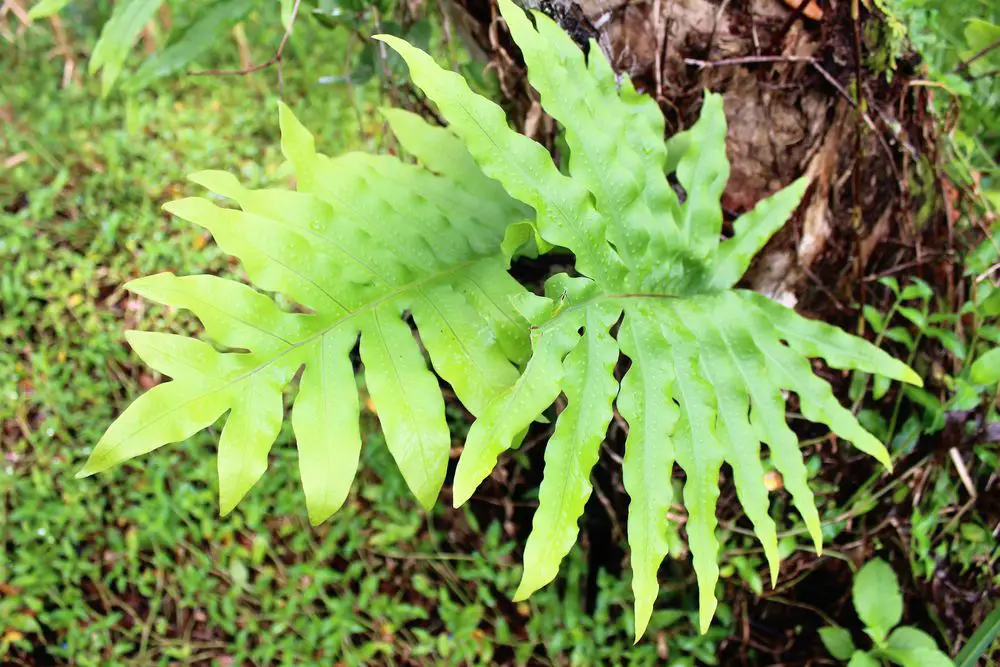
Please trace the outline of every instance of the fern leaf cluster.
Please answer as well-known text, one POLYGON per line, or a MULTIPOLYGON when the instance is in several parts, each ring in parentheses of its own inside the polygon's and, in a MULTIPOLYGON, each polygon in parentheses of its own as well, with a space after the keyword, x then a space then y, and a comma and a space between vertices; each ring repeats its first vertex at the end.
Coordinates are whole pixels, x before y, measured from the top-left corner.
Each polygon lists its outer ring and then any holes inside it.
POLYGON ((451 134, 403 111, 389 111, 388 118, 401 143, 424 161, 425 168, 386 156, 351 154, 332 159, 316 152, 312 137, 285 106, 281 108, 282 146, 296 173, 299 191, 246 189, 226 172, 200 172, 191 180, 239 204, 241 210, 223 208, 201 197, 168 203, 169 212, 207 228, 225 251, 239 258, 250 279, 260 288, 284 294, 312 312, 285 312, 270 298, 240 283, 211 276, 154 275, 131 282, 128 289, 154 301, 192 311, 203 323, 210 343, 162 333, 128 332, 129 343, 148 365, 173 379, 144 394, 118 418, 98 444, 80 475, 95 473, 167 443, 185 439, 229 413, 219 441, 218 461, 221 511, 229 512, 266 470, 268 454, 283 422, 283 390, 300 368, 304 368, 291 414, 309 516, 315 524, 325 520, 344 503, 357 467, 361 443, 358 393, 350 353, 358 342, 365 378, 390 450, 411 490, 424 506, 431 507, 444 480, 451 443, 441 389, 403 315, 409 311, 435 369, 472 413, 478 413, 518 377, 517 365, 529 351, 526 325, 512 305, 512 298, 526 291, 508 275, 500 247, 506 226, 525 217, 523 209, 477 170, 464 146, 451 134))
POLYGON ((804 318, 758 294, 733 288, 758 250, 795 210, 808 185, 803 179, 768 198, 735 222, 733 237, 720 242, 723 218, 720 200, 730 172, 725 152, 726 123, 720 96, 707 94, 700 120, 689 130, 688 147, 677 163, 676 177, 685 194, 682 202, 663 174, 667 163, 662 115, 653 99, 637 94, 628 80, 618 81, 596 47, 588 59, 552 21, 537 13, 533 22, 509 2, 501 0, 503 15, 546 111, 562 125, 570 151, 568 175, 561 174, 541 147, 509 129, 499 108, 471 92, 461 77, 439 68, 428 55, 393 37, 382 38, 408 62, 413 80, 435 103, 486 174, 500 182, 512 196, 534 208, 536 231, 545 242, 572 250, 580 277, 557 275, 547 281, 545 298, 522 294, 516 305, 532 326, 533 355, 520 379, 486 408, 473 425, 457 469, 454 490, 456 505, 465 502, 517 436, 562 393, 567 400, 547 447, 538 507, 525 551, 523 577, 516 598, 523 598, 551 581, 578 534, 577 524, 591 491, 589 475, 616 407, 629 426, 623 472, 630 503, 628 523, 638 636, 644 632, 657 592, 657 570, 667 552, 666 513, 672 500, 671 477, 675 463, 685 472, 683 502, 688 511, 687 532, 700 589, 702 630, 706 629, 715 611, 719 544, 715 534, 719 475, 723 463, 731 468, 738 496, 761 542, 775 580, 779 558, 761 460, 761 443, 765 443, 819 550, 822 546, 819 522, 796 437, 784 421, 784 391, 797 394, 805 417, 822 424, 889 466, 888 452, 837 401, 828 385, 813 373, 808 358, 823 357, 832 367, 857 369, 919 383, 912 370, 861 339, 804 318), (621 352, 631 364, 619 387, 613 372, 621 352))
POLYGON ((889 466, 889 455, 811 370, 810 358, 822 358, 834 369, 855 369, 919 384, 913 370, 861 339, 804 317, 758 294, 734 288, 754 256, 797 207, 809 183, 799 180, 736 220, 732 237, 722 241, 721 196, 729 175, 722 99, 706 94, 701 118, 687 133, 681 156, 667 156, 662 115, 656 103, 616 76, 595 46, 588 59, 550 19, 499 0, 503 16, 522 52, 545 109, 562 125, 570 152, 568 174, 562 173, 542 146, 508 128, 503 111, 419 50, 392 36, 379 37, 406 59, 412 79, 438 107, 450 126, 436 129, 404 111, 386 112, 398 138, 423 166, 358 154, 332 159, 316 153, 312 138, 284 106, 281 115, 283 149, 295 168, 299 191, 248 190, 227 174, 206 171, 192 178, 243 209, 223 209, 201 198, 169 204, 172 213, 208 228, 224 250, 238 257, 257 287, 286 295, 311 312, 283 312, 271 298, 241 284, 212 277, 160 275, 134 281, 129 288, 153 300, 194 311, 214 344, 163 334, 130 332, 129 341, 149 365, 174 379, 141 396, 110 428, 82 472, 87 475, 205 428, 229 411, 218 448, 222 511, 229 511, 262 473, 282 420, 282 390, 304 368, 291 413, 310 518, 321 522, 343 503, 358 463, 358 398, 349 353, 359 340, 365 378, 392 453, 410 487, 425 506, 432 504, 443 481, 450 442, 441 392, 403 315, 409 312, 434 369, 475 416, 455 474, 455 505, 466 502, 506 450, 562 395, 567 400, 546 448, 544 474, 517 599, 551 582, 577 538, 579 520, 592 489, 588 478, 616 409, 629 425, 623 471, 630 502, 628 521, 637 636, 645 631, 658 592, 657 571, 667 552, 667 523, 675 464, 683 471, 687 531, 700 591, 702 630, 715 614, 718 552, 716 513, 721 467, 728 464, 740 499, 776 578, 780 559, 760 455, 765 444, 814 541, 822 548, 819 520, 796 437, 785 422, 785 395, 796 394, 803 413, 889 466), (573 252, 576 274, 550 277, 541 297, 526 290, 505 272, 511 255, 531 238, 542 251, 556 246, 573 252), (670 166, 684 195, 678 196, 665 173, 670 166), (629 366, 620 384, 614 371, 623 357, 629 366))

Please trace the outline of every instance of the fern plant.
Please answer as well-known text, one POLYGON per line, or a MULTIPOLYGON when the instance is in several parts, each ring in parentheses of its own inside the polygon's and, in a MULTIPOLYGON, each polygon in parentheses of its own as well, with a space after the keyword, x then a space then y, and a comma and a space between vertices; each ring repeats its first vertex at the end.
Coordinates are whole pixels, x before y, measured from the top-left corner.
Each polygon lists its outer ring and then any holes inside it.
POLYGON ((519 376, 516 365, 528 351, 527 327, 510 300, 526 290, 509 276, 499 247, 506 226, 525 217, 522 208, 480 173, 456 137, 405 111, 389 111, 387 116, 400 142, 425 162, 422 168, 391 157, 351 154, 335 159, 316 153, 313 138, 284 105, 280 110, 283 152, 295 167, 299 191, 246 189, 226 172, 195 173, 190 179, 240 204, 242 210, 225 209, 203 198, 180 199, 165 206, 171 213, 207 228, 224 250, 240 259, 249 277, 262 289, 280 292, 313 312, 284 312, 272 299, 240 283, 211 276, 177 277, 168 273, 137 279, 126 286, 133 292, 160 303, 193 311, 216 346, 181 336, 132 331, 127 341, 148 365, 174 380, 153 388, 128 408, 102 437, 80 475, 85 476, 173 441, 184 440, 230 412, 219 441, 218 462, 221 510, 227 514, 261 476, 284 417, 282 391, 299 369, 304 368, 291 416, 310 521, 321 523, 343 504, 356 471, 361 443, 358 395, 350 353, 359 340, 367 387, 376 406, 389 448, 411 490, 424 507, 431 507, 443 482, 451 444, 442 393, 402 315, 409 310, 437 373, 450 383, 462 403, 477 414, 519 376))
POLYGON ((334 159, 315 154, 312 138, 284 106, 281 111, 283 149, 296 170, 299 192, 249 190, 219 171, 196 174, 193 180, 241 204, 242 213, 193 198, 168 205, 169 211, 208 228, 225 250, 239 257, 253 282, 311 309, 309 314, 283 312, 271 299, 243 285, 208 277, 153 276, 130 283, 130 289, 155 300, 195 311, 216 345, 160 334, 131 332, 128 339, 148 364, 174 379, 144 395, 113 424, 80 474, 91 474, 163 444, 185 438, 230 411, 218 448, 222 512, 229 511, 260 475, 281 422, 282 388, 304 366, 292 417, 310 518, 322 522, 344 501, 356 467, 359 443, 357 401, 348 353, 359 338, 366 380, 393 455, 411 488, 425 507, 434 500, 444 475, 449 440, 441 395, 401 314, 409 310, 434 368, 476 417, 457 467, 453 501, 464 504, 506 450, 563 394, 568 402, 547 445, 539 505, 526 548, 519 600, 552 580, 578 533, 577 523, 591 490, 588 479, 615 407, 629 425, 624 464, 637 636, 645 631, 657 592, 657 570, 667 551, 666 525, 674 464, 684 471, 689 544, 699 584, 701 629, 706 630, 715 611, 718 549, 715 514, 721 465, 730 465, 739 497, 764 547, 774 581, 779 563, 775 524, 769 515, 760 444, 765 443, 815 543, 821 549, 820 525, 795 435, 784 422, 785 392, 797 393, 802 412, 889 466, 888 452, 836 400, 829 386, 812 372, 809 358, 821 357, 835 369, 856 369, 918 384, 914 371, 868 343, 823 323, 808 320, 758 294, 734 288, 755 254, 794 211, 808 185, 804 179, 773 195, 736 221, 732 237, 723 241, 720 198, 728 176, 722 99, 707 93, 701 117, 682 142, 683 156, 668 160, 662 116, 655 102, 615 75, 596 47, 588 59, 550 19, 501 0, 500 7, 546 110, 564 126, 570 153, 568 175, 559 171, 543 147, 509 128, 500 107, 473 93, 459 75, 440 69, 427 54, 392 36, 379 37, 406 59, 413 79, 450 123, 445 131, 399 111, 387 112, 394 132, 424 166, 357 154, 334 159), (505 273, 509 261, 526 243, 539 252, 561 247, 574 253, 576 275, 559 274, 546 281, 544 297, 530 293, 505 273), (671 163, 685 197, 678 197, 664 173, 671 163), (613 372, 622 355, 630 364, 620 386, 613 372))

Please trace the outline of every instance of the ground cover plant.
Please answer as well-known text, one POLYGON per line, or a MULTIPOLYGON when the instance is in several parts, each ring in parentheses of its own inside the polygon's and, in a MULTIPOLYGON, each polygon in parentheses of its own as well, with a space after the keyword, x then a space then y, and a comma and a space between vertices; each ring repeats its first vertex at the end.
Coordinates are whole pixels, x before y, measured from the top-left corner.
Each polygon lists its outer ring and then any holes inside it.
POLYGON ((867 651, 856 648, 850 633, 842 627, 826 627, 819 632, 824 644, 834 657, 854 667, 865 667, 879 664, 882 659, 904 666, 949 667, 953 664, 946 654, 941 652, 933 638, 917 628, 899 625, 903 611, 902 596, 897 578, 891 567, 882 560, 877 559, 865 564, 856 575, 853 587, 853 599, 858 615, 865 625, 865 631, 874 643, 874 648, 867 651))

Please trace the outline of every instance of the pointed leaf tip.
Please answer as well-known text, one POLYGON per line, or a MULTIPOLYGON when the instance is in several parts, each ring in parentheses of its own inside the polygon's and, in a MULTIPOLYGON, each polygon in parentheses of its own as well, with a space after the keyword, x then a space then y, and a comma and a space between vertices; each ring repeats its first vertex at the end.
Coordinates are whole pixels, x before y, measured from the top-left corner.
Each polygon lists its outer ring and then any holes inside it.
POLYGON ((903 375, 902 380, 907 383, 915 386, 921 388, 924 386, 923 380, 913 369, 906 365, 903 375))
POLYGON ((653 610, 653 601, 646 602, 637 599, 634 606, 635 622, 635 631, 634 646, 643 637, 647 629, 653 610))

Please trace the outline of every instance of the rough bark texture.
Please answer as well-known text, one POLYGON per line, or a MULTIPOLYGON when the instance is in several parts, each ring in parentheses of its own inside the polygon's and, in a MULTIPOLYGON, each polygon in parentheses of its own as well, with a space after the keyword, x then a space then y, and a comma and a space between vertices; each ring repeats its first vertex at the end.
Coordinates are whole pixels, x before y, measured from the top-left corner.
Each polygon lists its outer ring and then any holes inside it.
MULTIPOLYGON (((879 46, 863 37, 872 17, 851 18, 849 0, 831 0, 801 13, 821 17, 818 21, 796 15, 797 0, 657 0, 649 3, 620 0, 536 0, 527 3, 555 17, 583 45, 593 36, 619 72, 628 73, 641 89, 657 98, 663 110, 669 135, 689 126, 697 116, 703 88, 724 94, 729 130, 728 147, 733 173, 722 204, 733 217, 803 173, 812 174, 814 184, 795 220, 770 245, 752 269, 751 285, 790 302, 816 299, 812 276, 823 275, 819 292, 839 310, 841 301, 858 300, 857 287, 889 266, 928 259, 911 213, 913 207, 903 174, 913 167, 915 157, 931 144, 923 132, 924 89, 907 87, 914 65, 901 61, 891 82, 866 66, 867 52, 879 46), (864 113, 857 113, 854 92, 860 80, 864 113)), ((499 77, 512 118, 526 133, 551 146, 555 128, 539 107, 536 94, 526 83, 518 51, 508 37, 493 0, 453 0, 454 17, 468 40, 482 52, 499 77)))

